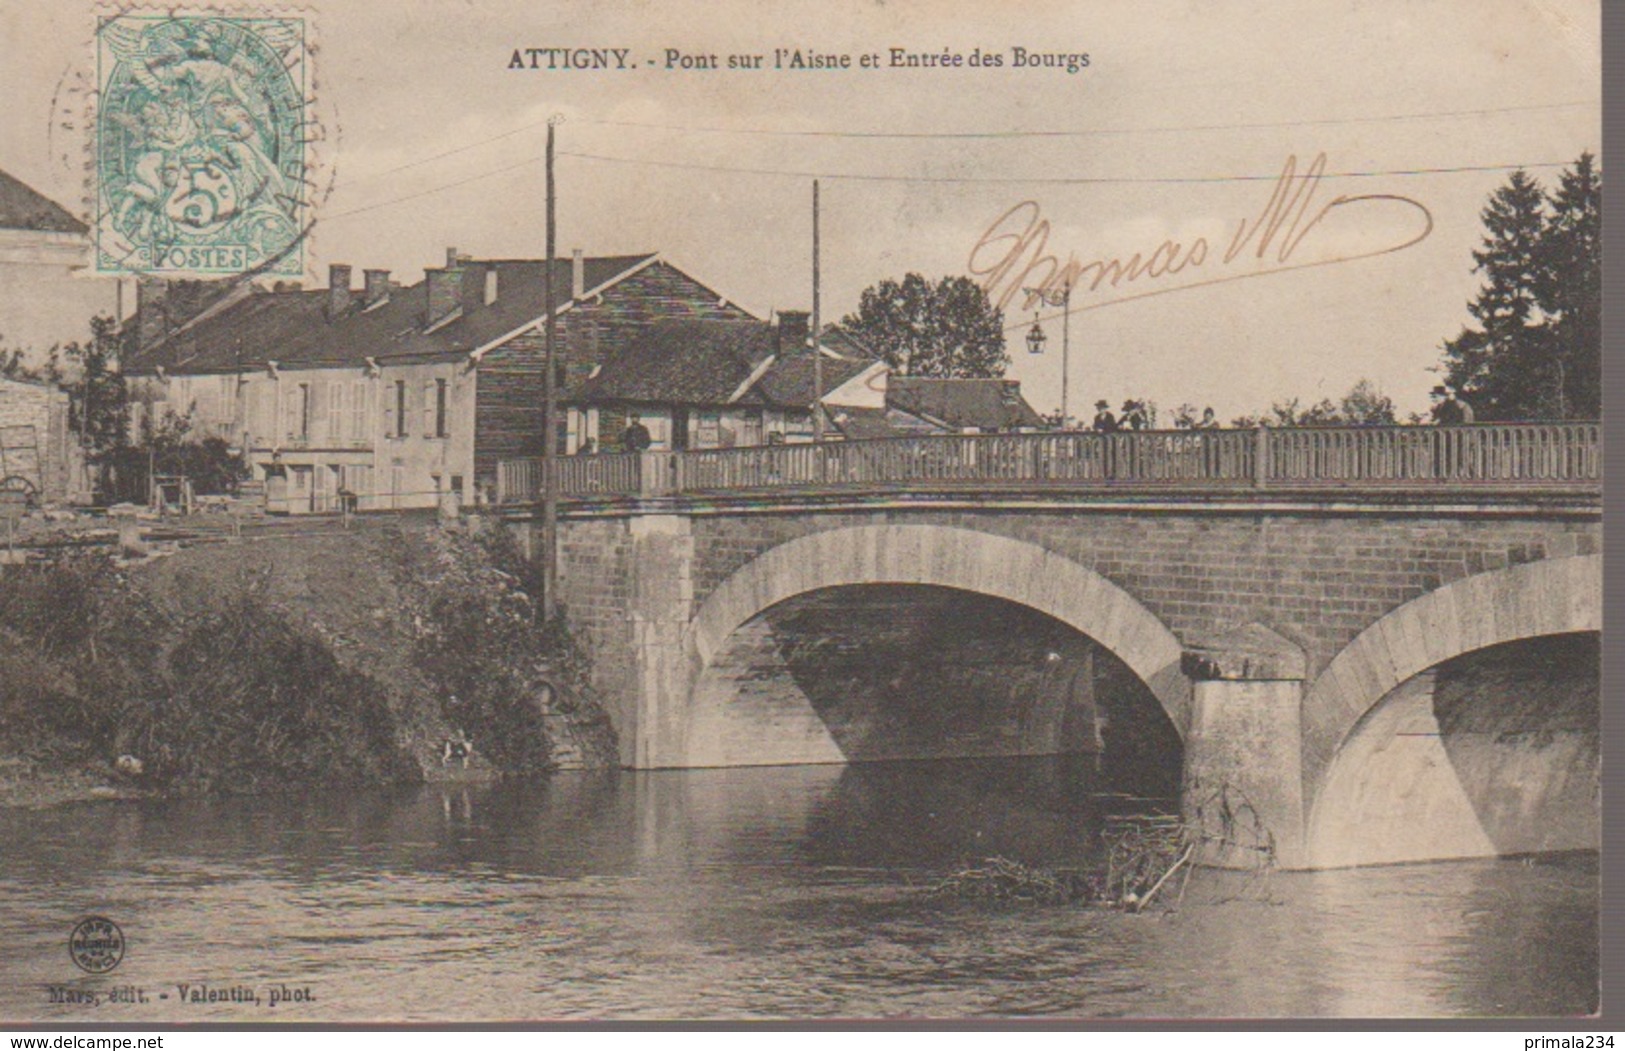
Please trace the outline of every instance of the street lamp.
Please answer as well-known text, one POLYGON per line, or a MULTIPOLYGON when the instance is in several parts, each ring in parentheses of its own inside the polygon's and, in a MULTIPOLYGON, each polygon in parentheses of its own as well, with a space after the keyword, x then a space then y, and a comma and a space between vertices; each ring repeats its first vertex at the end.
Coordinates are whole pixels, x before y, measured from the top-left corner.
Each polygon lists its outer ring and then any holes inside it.
POLYGON ((1047 339, 1036 316, 1033 324, 1026 337, 1026 342, 1029 352, 1035 355, 1043 353, 1047 339))
MULTIPOLYGON (((1062 388, 1061 397, 1061 427, 1065 430, 1071 418, 1069 411, 1069 361, 1070 357, 1069 326, 1071 284, 1069 280, 1058 290, 1043 288, 1023 288, 1024 292, 1030 297, 1038 299, 1046 305, 1062 308, 1063 332, 1062 388)), ((1026 338, 1029 353, 1042 354, 1048 339, 1036 318, 1026 338)))

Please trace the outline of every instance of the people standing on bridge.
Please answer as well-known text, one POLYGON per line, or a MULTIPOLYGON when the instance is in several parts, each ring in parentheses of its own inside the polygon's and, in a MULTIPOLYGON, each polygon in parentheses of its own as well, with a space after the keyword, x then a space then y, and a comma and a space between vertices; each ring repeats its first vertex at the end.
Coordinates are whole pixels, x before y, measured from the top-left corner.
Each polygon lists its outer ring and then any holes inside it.
POLYGON ((1432 396, 1437 403, 1432 410, 1432 419, 1435 424, 1442 426, 1465 424, 1474 422, 1474 413, 1470 405, 1459 399, 1443 385, 1436 385, 1432 391, 1432 396))
MULTIPOLYGON (((1144 430, 1149 426, 1149 420, 1142 402, 1128 398, 1121 408, 1120 425, 1122 429, 1136 432, 1144 430)), ((1126 443, 1120 458, 1120 463, 1127 477, 1132 478, 1137 477, 1140 453, 1139 442, 1131 441, 1126 443)))
MULTIPOLYGON (((1466 461, 1466 447, 1460 444, 1461 438, 1452 435, 1436 434, 1432 436, 1433 452, 1433 478, 1440 479, 1458 476, 1465 470, 1470 472, 1470 466, 1466 461)), ((1457 398, 1443 385, 1436 385, 1431 392, 1436 402, 1432 410, 1432 419, 1435 425, 1443 427, 1474 423, 1474 412, 1467 403, 1457 398)))
POLYGON ((647 427, 642 423, 639 415, 635 413, 630 416, 630 420, 621 437, 621 444, 624 452, 640 452, 647 451, 652 446, 652 436, 647 427))
MULTIPOLYGON (((1196 440, 1199 444, 1202 465, 1203 477, 1209 479, 1220 478, 1222 465, 1220 461, 1219 442, 1216 436, 1199 435, 1196 440)), ((1214 431, 1220 429, 1220 425, 1216 417, 1214 409, 1210 406, 1205 408, 1200 420, 1192 424, 1193 431, 1214 431)))
POLYGON ((1093 430, 1103 436, 1100 441, 1102 471, 1105 478, 1115 477, 1116 468, 1116 440, 1110 436, 1119 430, 1119 420, 1111 413, 1107 400, 1101 399, 1095 403, 1096 412, 1092 425, 1093 430))

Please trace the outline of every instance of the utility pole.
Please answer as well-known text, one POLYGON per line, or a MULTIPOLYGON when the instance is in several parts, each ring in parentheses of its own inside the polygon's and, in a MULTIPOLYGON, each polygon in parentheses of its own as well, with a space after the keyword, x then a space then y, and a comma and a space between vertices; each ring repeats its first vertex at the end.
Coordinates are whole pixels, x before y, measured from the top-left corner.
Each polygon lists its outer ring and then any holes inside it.
POLYGON ((822 407, 823 385, 822 358, 820 348, 821 323, 820 317, 819 182, 815 178, 813 182, 813 215, 812 306, 810 331, 814 381, 813 418, 814 442, 824 441, 824 416, 822 407))
MULTIPOLYGON (((1069 279, 1059 291, 1043 288, 1023 288, 1024 293, 1050 306, 1062 309, 1063 335, 1061 387, 1061 429, 1067 429, 1070 420, 1069 405, 1069 373, 1070 351, 1069 324, 1072 284, 1069 279)), ((1036 318, 1026 340, 1029 350, 1033 355, 1042 353, 1046 343, 1046 338, 1036 318)))
POLYGON ((543 622, 551 622, 557 611, 557 519, 558 515, 556 426, 557 394, 555 383, 555 351, 556 333, 554 287, 553 279, 556 249, 554 146, 556 124, 560 118, 556 116, 548 120, 546 143, 546 260, 544 268, 544 344, 543 479, 542 521, 543 535, 543 622))

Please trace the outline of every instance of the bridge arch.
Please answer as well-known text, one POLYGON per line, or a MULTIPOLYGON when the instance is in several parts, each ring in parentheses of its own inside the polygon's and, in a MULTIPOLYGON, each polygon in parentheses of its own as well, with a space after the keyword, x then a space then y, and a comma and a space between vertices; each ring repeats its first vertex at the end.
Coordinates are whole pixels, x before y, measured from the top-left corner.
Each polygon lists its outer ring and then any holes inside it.
MULTIPOLYGON (((1584 555, 1542 560, 1463 578, 1404 604, 1368 627, 1336 656, 1314 682, 1303 703, 1304 794, 1311 807, 1307 833, 1312 856, 1326 853, 1323 847, 1339 838, 1334 825, 1351 800, 1343 797, 1358 789, 1347 767, 1383 745, 1361 740, 1383 735, 1382 720, 1396 724, 1386 728, 1390 736, 1407 717, 1400 709, 1428 714, 1433 688, 1431 670, 1459 656, 1522 640, 1601 630, 1601 555, 1584 555)), ((1348 844, 1333 851, 1341 856, 1348 844)))
POLYGON ((957 589, 1004 599, 1051 616, 1108 648, 1146 683, 1182 737, 1189 722, 1190 685, 1180 668, 1181 644, 1170 629, 1128 593, 1089 568, 1037 544, 981 531, 947 526, 892 524, 838 528, 805 535, 767 550, 736 571, 703 600, 690 623, 686 638, 696 683, 735 630, 770 607, 803 593, 832 587, 868 584, 922 584, 957 589))

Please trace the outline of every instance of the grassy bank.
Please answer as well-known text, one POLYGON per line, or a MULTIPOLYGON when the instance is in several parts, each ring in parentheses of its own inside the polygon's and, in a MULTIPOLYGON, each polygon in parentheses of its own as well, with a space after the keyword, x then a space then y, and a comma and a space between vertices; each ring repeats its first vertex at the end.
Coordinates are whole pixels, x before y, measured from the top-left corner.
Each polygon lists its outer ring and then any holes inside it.
POLYGON ((535 574, 498 532, 481 538, 422 524, 373 524, 354 532, 202 545, 148 563, 125 566, 99 555, 79 555, 0 571, 0 761, 0 805, 111 792, 174 791, 252 792, 304 785, 380 785, 443 777, 517 777, 541 775, 562 762, 592 765, 614 755, 613 737, 587 686, 586 668, 563 625, 539 623, 535 574), (444 743, 455 734, 474 742, 470 764, 442 764, 444 743))

